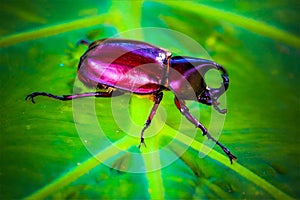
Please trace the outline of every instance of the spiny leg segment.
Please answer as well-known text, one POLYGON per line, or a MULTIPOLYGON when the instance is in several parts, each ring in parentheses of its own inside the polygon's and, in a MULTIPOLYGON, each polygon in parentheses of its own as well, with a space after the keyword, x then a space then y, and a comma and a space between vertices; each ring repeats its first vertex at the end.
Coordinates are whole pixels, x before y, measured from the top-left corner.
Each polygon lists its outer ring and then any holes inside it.
POLYGON ((159 93, 155 94, 155 102, 148 117, 144 126, 141 132, 141 139, 140 143, 138 147, 140 148, 142 144, 145 146, 146 146, 144 140, 144 132, 149 126, 150 125, 153 118, 160 103, 163 97, 163 93, 161 92, 157 92, 159 93))
POLYGON ((91 92, 79 94, 65 95, 60 96, 54 95, 50 93, 44 92, 34 92, 26 96, 25 100, 30 100, 34 103, 35 103, 34 98, 37 96, 47 96, 47 97, 59 100, 65 101, 79 98, 90 97, 94 96, 95 97, 107 97, 118 96, 123 94, 124 93, 117 90, 114 91, 106 92, 91 92))
POLYGON ((189 112, 189 110, 185 104, 185 102, 184 101, 179 99, 176 96, 174 100, 177 107, 182 114, 192 123, 197 127, 201 129, 203 133, 203 137, 205 134, 209 140, 210 139, 214 142, 219 146, 221 147, 225 154, 229 157, 231 163, 232 165, 232 160, 236 160, 238 158, 232 154, 231 153, 225 146, 220 143, 214 138, 213 138, 205 127, 189 112))

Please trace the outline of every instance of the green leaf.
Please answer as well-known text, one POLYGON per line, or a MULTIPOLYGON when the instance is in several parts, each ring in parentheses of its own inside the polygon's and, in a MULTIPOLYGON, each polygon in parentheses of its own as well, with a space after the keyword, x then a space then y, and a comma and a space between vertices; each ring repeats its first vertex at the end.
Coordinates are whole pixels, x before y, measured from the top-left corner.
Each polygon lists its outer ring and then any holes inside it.
MULTIPOLYGON (((299 39, 297 3, 276 1, 262 3, 258 1, 243 3, 239 1, 225 2, 215 2, 203 1, 206 3, 166 1, 136 1, 132 2, 108 1, 103 4, 94 1, 73 3, 64 2, 56 3, 45 1, 33 5, 10 2, 4 2, 1 21, 5 28, 0 31, 1 100, 0 173, 0 199, 7 199, 65 199, 69 198, 76 199, 217 199, 292 199, 299 198, 299 124, 299 39), (125 99, 130 97, 129 106, 124 102, 112 104, 111 99, 99 98, 95 100, 94 109, 87 109, 85 101, 80 102, 82 110, 81 121, 74 114, 74 102, 62 102, 49 99, 45 97, 36 98, 36 105, 24 100, 27 94, 36 91, 44 91, 59 95, 72 93, 77 64, 81 55, 87 50, 84 46, 75 47, 77 41, 84 38, 93 39, 109 37, 121 32, 150 26, 173 29, 185 34, 199 42, 216 62, 225 66, 229 73, 230 87, 226 94, 228 111, 222 134, 218 140, 232 151, 238 158, 232 165, 219 147, 210 149, 200 132, 180 114, 173 101, 174 95, 170 92, 165 92, 164 97, 150 127, 145 132, 147 147, 137 148, 140 132, 153 104, 149 97, 143 98, 136 96, 124 95, 125 99), (84 138, 79 133, 78 125, 88 131, 84 138), (115 113, 120 114, 120 120, 124 122, 121 127, 115 119, 115 113), (99 139, 98 124, 100 124, 105 137, 99 139), (97 122, 92 116, 95 109, 97 122), (139 173, 134 173, 133 169, 139 169, 139 173), (200 158, 208 152, 207 157, 200 158), (273 13, 267 16, 263 13, 273 13)), ((171 51, 184 52, 188 55, 195 53, 188 50, 189 44, 175 38, 161 34, 153 35, 145 34, 141 31, 127 37, 174 44, 171 51)), ((207 128, 210 123, 211 108, 194 102, 187 102, 191 112, 195 115, 200 112, 200 120, 207 128)), ((89 90, 81 85, 76 86, 75 90, 81 92, 89 90)))

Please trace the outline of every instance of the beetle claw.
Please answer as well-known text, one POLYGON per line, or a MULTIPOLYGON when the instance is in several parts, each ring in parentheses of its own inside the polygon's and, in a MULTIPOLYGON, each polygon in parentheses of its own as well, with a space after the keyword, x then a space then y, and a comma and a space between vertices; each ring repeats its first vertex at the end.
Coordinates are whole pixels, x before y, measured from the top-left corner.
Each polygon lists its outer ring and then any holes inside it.
POLYGON ((219 143, 219 145, 222 149, 226 155, 227 155, 230 160, 231 165, 233 162, 231 161, 236 160, 237 160, 237 157, 232 154, 228 149, 219 143))
POLYGON ((32 94, 30 94, 26 96, 25 100, 28 101, 26 100, 31 100, 33 104, 34 103, 35 105, 34 97, 36 96, 32 94))
POLYGON ((237 160, 237 157, 232 154, 231 153, 226 147, 224 150, 223 148, 223 150, 229 158, 230 159, 230 163, 233 164, 233 160, 237 160))
POLYGON ((232 162, 233 164, 232 160, 237 160, 237 157, 230 153, 228 156, 232 165, 232 162))
POLYGON ((145 148, 146 147, 147 147, 144 141, 144 138, 141 138, 141 141, 139 145, 138 146, 139 150, 143 144, 145 148))

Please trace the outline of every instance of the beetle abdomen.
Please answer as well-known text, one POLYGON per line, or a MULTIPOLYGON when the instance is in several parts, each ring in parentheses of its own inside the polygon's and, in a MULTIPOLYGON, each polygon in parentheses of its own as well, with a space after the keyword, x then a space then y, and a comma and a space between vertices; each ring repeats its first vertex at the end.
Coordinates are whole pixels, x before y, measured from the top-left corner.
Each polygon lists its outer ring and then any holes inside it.
POLYGON ((109 40, 104 40, 97 45, 92 45, 83 56, 80 63, 79 62, 78 75, 79 79, 86 85, 90 87, 95 87, 99 84, 103 84, 112 87, 136 93, 152 93, 159 90, 166 72, 166 59, 172 54, 165 50, 143 42, 120 39, 107 39, 109 40))

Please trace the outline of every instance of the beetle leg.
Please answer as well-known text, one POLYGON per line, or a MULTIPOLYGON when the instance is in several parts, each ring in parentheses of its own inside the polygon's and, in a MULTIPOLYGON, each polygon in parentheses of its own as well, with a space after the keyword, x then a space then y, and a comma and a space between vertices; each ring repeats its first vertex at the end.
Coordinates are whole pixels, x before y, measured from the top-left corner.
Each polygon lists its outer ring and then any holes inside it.
POLYGON ((144 140, 144 131, 148 128, 151 123, 151 121, 153 118, 159 105, 159 104, 161 101, 163 97, 163 93, 162 92, 158 92, 160 93, 155 94, 155 102, 148 117, 146 122, 141 132, 141 139, 140 143, 138 147, 140 148, 142 144, 145 146, 146 146, 144 140))
POLYGON ((39 96, 47 96, 47 97, 56 99, 64 101, 69 100, 80 98, 89 97, 93 97, 91 96, 98 97, 107 97, 118 96, 123 94, 123 92, 117 91, 112 91, 108 92, 94 92, 78 94, 68 95, 57 96, 49 93, 43 92, 34 92, 26 96, 25 100, 31 100, 35 104, 34 97, 39 96))
POLYGON ((176 106, 185 117, 192 123, 197 127, 201 129, 203 133, 203 137, 205 134, 209 140, 210 139, 214 142, 219 146, 221 147, 225 154, 229 157, 231 163, 232 165, 232 160, 236 160, 238 158, 232 154, 231 153, 227 148, 220 143, 214 138, 213 138, 205 127, 189 112, 189 110, 185 104, 185 102, 184 101, 179 99, 176 96, 174 100, 176 105, 176 106))

